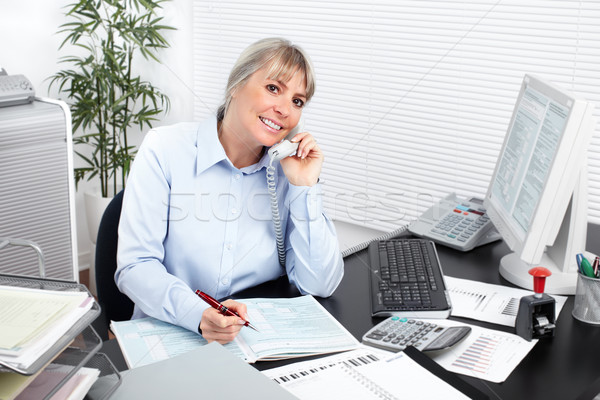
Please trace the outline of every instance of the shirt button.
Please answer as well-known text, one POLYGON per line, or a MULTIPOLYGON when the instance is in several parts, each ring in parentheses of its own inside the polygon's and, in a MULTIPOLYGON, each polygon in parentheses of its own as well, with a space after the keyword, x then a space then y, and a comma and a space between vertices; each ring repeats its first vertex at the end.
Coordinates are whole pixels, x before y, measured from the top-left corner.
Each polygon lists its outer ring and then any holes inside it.
POLYGON ((237 215, 238 210, 236 208, 232 208, 231 211, 231 213, 235 215, 236 213, 237 215))
POLYGON ((226 247, 229 251, 230 250, 233 248, 233 245, 230 243, 227 243, 226 247))
POLYGON ((235 174, 234 177, 235 180, 239 180, 241 178, 241 174, 235 174))
POLYGON ((227 278, 223 278, 222 280, 222 284, 224 285, 228 285, 229 283, 229 279, 227 278))

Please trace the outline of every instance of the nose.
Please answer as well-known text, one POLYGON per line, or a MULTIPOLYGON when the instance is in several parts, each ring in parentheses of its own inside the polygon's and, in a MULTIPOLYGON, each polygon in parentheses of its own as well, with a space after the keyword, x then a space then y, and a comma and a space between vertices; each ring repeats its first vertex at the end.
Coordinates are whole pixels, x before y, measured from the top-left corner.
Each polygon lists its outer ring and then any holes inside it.
POLYGON ((290 106, 291 102, 287 99, 283 98, 283 95, 282 97, 278 99, 274 106, 274 110, 279 114, 282 116, 286 117, 289 115, 290 111, 290 106))

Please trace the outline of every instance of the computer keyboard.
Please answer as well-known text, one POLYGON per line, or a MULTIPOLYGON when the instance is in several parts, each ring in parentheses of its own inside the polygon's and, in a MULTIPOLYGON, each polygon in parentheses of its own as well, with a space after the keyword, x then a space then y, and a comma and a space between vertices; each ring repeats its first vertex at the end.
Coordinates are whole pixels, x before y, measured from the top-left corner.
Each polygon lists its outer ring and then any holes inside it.
POLYGON ((368 249, 371 270, 370 277, 372 316, 396 316, 412 318, 446 318, 450 315, 451 307, 450 299, 443 278, 443 274, 434 243, 430 240, 405 238, 371 242, 368 249))

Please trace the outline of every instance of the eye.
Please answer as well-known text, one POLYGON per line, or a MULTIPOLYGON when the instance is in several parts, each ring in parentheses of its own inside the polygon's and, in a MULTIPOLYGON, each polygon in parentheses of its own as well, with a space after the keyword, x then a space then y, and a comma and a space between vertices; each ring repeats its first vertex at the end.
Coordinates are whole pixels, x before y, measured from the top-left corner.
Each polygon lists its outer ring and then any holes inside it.
POLYGON ((293 102, 297 107, 302 108, 304 105, 305 104, 303 100, 299 99, 294 99, 293 102))
POLYGON ((279 92, 279 88, 275 85, 271 84, 269 84, 266 86, 267 90, 268 90, 273 93, 277 93, 279 92))

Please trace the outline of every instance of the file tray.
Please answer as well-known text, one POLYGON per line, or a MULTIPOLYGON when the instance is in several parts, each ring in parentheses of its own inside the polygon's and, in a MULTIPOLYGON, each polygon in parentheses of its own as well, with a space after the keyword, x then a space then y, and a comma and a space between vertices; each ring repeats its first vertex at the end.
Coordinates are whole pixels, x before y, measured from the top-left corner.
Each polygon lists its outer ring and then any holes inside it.
POLYGON ((65 371, 64 375, 52 391, 50 391, 43 399, 50 399, 82 366, 87 365, 101 347, 102 343, 101 339, 94 329, 89 325, 78 335, 73 339, 72 343, 59 354, 56 358, 52 360, 51 364, 71 367, 65 371))
POLYGON ((121 376, 114 365, 104 353, 96 353, 86 365, 86 367, 95 368, 100 370, 99 378, 92 386, 83 400, 103 400, 107 399, 112 395, 122 382, 121 376))
MULTIPOLYGON (((52 360, 68 346, 91 322, 95 320, 100 313, 100 307, 96 301, 94 301, 91 308, 52 346, 27 368, 19 368, 0 360, 0 369, 14 371, 24 375, 31 375, 37 372, 52 360)), ((75 282, 49 279, 43 279, 12 275, 0 274, 0 286, 8 286, 35 289, 61 291, 71 291, 86 292, 89 296, 93 298, 87 288, 83 285, 75 282)), ((98 337, 99 342, 98 346, 101 346, 101 342, 98 337)))

